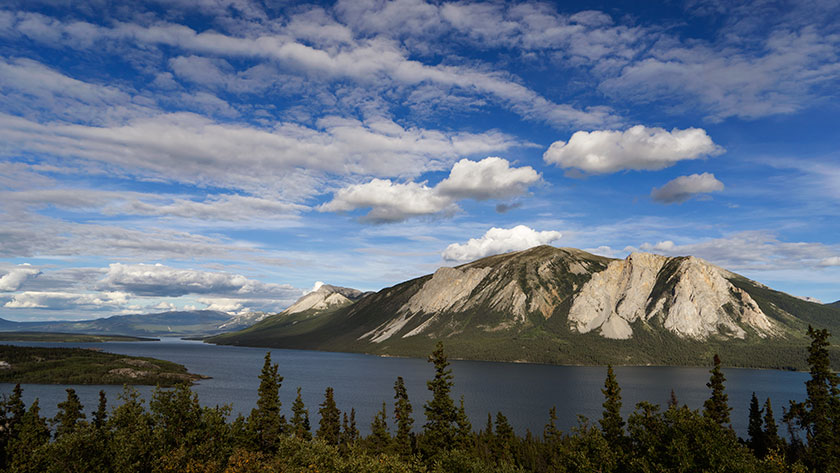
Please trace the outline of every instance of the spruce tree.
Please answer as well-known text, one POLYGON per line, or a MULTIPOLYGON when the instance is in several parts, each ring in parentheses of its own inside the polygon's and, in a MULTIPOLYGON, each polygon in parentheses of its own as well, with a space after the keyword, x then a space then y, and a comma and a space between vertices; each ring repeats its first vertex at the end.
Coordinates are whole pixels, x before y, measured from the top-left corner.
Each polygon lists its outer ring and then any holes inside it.
POLYGON ((424 434, 423 451, 428 456, 432 456, 442 451, 450 449, 453 444, 455 433, 455 423, 457 416, 457 412, 450 394, 453 383, 453 377, 444 350, 442 342, 438 342, 436 348, 427 360, 435 365, 435 377, 426 384, 432 395, 432 399, 425 404, 425 414, 427 421, 424 427, 424 434))
POLYGON ((394 386, 395 394, 394 418, 396 425, 396 435, 394 441, 395 452, 400 455, 407 456, 413 454, 413 439, 412 428, 414 420, 411 416, 412 412, 412 407, 408 397, 403 378, 398 376, 394 386))
POLYGON ((320 404, 319 415, 320 413, 319 428, 316 432, 316 437, 331 445, 338 445, 340 438, 340 423, 341 413, 334 400, 334 392, 332 387, 327 387, 325 391, 325 396, 324 401, 320 404))
POLYGON ((21 472, 40 472, 46 470, 43 455, 38 455, 37 451, 50 440, 50 431, 47 425, 46 419, 40 416, 39 400, 35 399, 23 416, 19 426, 17 435, 9 445, 10 457, 10 471, 21 472))
POLYGON ((495 460, 499 463, 509 463, 513 461, 513 453, 516 439, 515 434, 506 417, 499 411, 497 413, 495 427, 495 440, 493 444, 493 455, 495 460))
POLYGON ((108 416, 107 405, 107 401, 106 394, 104 390, 99 390, 99 399, 97 409, 93 415, 93 423, 94 427, 101 430, 104 426, 108 416))
POLYGON ((674 389, 671 389, 670 394, 670 396, 668 402, 668 407, 671 408, 677 408, 678 406, 678 400, 676 395, 674 389))
POLYGON ((372 453, 377 454, 385 453, 389 448, 391 440, 387 425, 387 411, 386 404, 383 402, 382 408, 375 416, 371 424, 371 434, 368 438, 368 444, 372 453))
POLYGON ((773 412, 770 398, 768 397, 764 405, 763 432, 762 439, 763 437, 762 455, 770 451, 782 447, 782 441, 778 434, 778 427, 773 412))
POLYGON ((276 448, 278 441, 284 430, 285 419, 281 414, 281 402, 278 397, 283 377, 278 374, 278 365, 271 363, 270 352, 265 352, 264 365, 259 376, 260 382, 258 393, 257 407, 251 411, 248 421, 249 427, 258 450, 266 453, 273 452, 276 448))
POLYGON ((840 471, 840 389, 838 389, 838 377, 831 369, 828 349, 830 333, 826 329, 818 330, 809 326, 808 333, 812 340, 809 350, 808 360, 811 378, 806 382, 806 402, 790 402, 790 408, 785 417, 796 422, 799 427, 805 430, 808 444, 807 464, 817 471, 840 471))
POLYGON ((460 398, 459 408, 457 412, 456 421, 456 425, 457 427, 455 441, 458 448, 466 450, 472 445, 472 426, 468 416, 466 413, 464 405, 464 398, 462 394, 460 398))
POLYGON ((293 414, 292 421, 292 433, 295 437, 306 440, 311 439, 311 428, 309 418, 308 410, 306 409, 302 400, 301 389, 299 386, 297 389, 297 396, 292 405, 292 410, 293 414))
POLYGON ((20 425, 26 412, 26 408, 22 398, 22 389, 20 384, 16 384, 13 389, 11 396, 4 400, 3 413, 3 423, 0 427, 0 471, 4 470, 8 463, 11 453, 8 447, 11 441, 17 437, 20 425))
POLYGON ((346 435, 349 443, 353 444, 359 439, 360 433, 357 427, 355 411, 355 408, 351 407, 349 418, 349 422, 346 431, 346 435))
POLYGON ((77 428, 79 422, 85 418, 82 405, 73 388, 66 388, 67 399, 57 405, 58 411, 52 421, 55 426, 55 437, 56 439, 63 435, 73 433, 77 428))
POLYGON ((561 437, 560 431, 556 425, 557 419, 556 406, 552 406, 549 411, 549 421, 544 428, 543 437, 545 443, 550 445, 555 443, 559 441, 561 437))
POLYGON ((603 405, 604 410, 602 418, 600 422, 605 439, 614 446, 618 446, 622 443, 624 422, 620 412, 622 404, 620 393, 621 391, 616 379, 612 366, 608 364, 607 377, 605 381, 605 386, 602 392, 605 398, 603 405))
POLYGON ((763 421, 762 416, 762 412, 759 406, 759 401, 754 391, 752 395, 749 408, 748 427, 748 431, 749 439, 748 444, 755 454, 760 457, 764 457, 763 447, 765 443, 764 436, 764 432, 762 428, 763 421))
POLYGON ((712 391, 710 398, 705 401, 704 406, 704 416, 713 420, 714 422, 723 427, 730 424, 730 413, 731 409, 728 405, 728 396, 725 392, 725 377, 721 369, 721 360, 716 353, 713 358, 714 367, 710 371, 711 375, 710 380, 707 385, 712 391))

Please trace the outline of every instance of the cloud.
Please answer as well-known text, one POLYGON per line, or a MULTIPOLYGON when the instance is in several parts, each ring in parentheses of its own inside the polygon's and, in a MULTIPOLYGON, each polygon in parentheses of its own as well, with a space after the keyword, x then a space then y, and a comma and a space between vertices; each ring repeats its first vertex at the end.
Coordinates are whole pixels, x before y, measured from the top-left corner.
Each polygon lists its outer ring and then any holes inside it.
POLYGON ((441 255, 446 261, 469 261, 492 255, 527 249, 536 246, 548 244, 561 238, 562 234, 556 231, 538 231, 523 225, 518 226, 508 229, 494 227, 487 231, 482 237, 470 239, 466 244, 453 243, 444 250, 441 255))
POLYGON ((102 292, 94 294, 80 294, 65 292, 42 292, 28 291, 13 295, 12 299, 5 303, 3 307, 13 309, 35 309, 58 310, 83 309, 92 310, 113 310, 118 309, 127 304, 130 296, 122 292, 102 292))
POLYGON ((0 291, 9 292, 18 290, 20 287, 27 279, 35 277, 41 274, 40 270, 33 268, 28 264, 21 264, 11 269, 7 273, 0 277, 0 291))
POLYGON ((457 199, 471 198, 476 200, 501 199, 517 196, 526 192, 528 187, 540 179, 539 173, 529 166, 517 168, 511 168, 507 160, 497 157, 489 157, 477 162, 463 159, 454 164, 448 177, 439 183, 435 188, 437 193, 457 199))
MULTIPOLYGON (((731 270, 754 271, 813 268, 832 266, 824 263, 837 262, 836 258, 840 247, 816 242, 795 242, 781 241, 771 233, 758 231, 747 231, 738 233, 722 238, 709 239, 693 243, 677 244, 669 240, 654 244, 648 243, 641 244, 639 249, 674 256, 694 255, 731 270)), ((633 247, 627 250, 634 251, 633 247)))
POLYGON ((243 307, 243 303, 241 300, 222 298, 200 298, 198 301, 206 306, 205 310, 225 312, 235 312, 241 310, 243 307))
POLYGON ((682 160, 691 160, 723 153, 724 149, 714 143, 703 129, 695 128, 666 130, 658 127, 649 128, 642 125, 636 125, 624 131, 606 130, 589 132, 581 131, 574 133, 568 142, 555 141, 543 155, 546 163, 557 165, 565 169, 574 168, 589 174, 603 174, 626 170, 656 170, 668 167, 682 160))
POLYGON ((303 294, 300 290, 288 285, 265 283, 236 274, 185 269, 178 269, 158 264, 127 264, 115 263, 110 265, 107 274, 100 282, 100 287, 107 289, 118 290, 142 296, 175 297, 190 294, 208 294, 260 298, 293 298, 303 294))
POLYGON ((375 179, 367 183, 351 185, 337 191, 331 201, 319 206, 318 211, 344 212, 362 208, 372 208, 362 220, 378 223, 395 222, 418 216, 432 215, 444 212, 452 213, 458 210, 456 201, 469 198, 477 200, 512 197, 523 194, 529 186, 540 179, 540 175, 531 167, 511 168, 507 160, 496 157, 489 157, 477 162, 463 159, 453 166, 448 177, 435 186, 430 188, 425 182, 396 183, 389 180, 375 179))
POLYGON ((651 198, 655 201, 666 204, 683 202, 689 199, 695 195, 713 192, 719 192, 724 190, 724 184, 715 178, 714 174, 708 173, 703 173, 677 177, 670 181, 660 188, 653 188, 651 192, 651 198))
POLYGON ((819 262, 819 266, 827 267, 836 266, 840 266, 840 256, 830 256, 832 257, 825 258, 819 262))

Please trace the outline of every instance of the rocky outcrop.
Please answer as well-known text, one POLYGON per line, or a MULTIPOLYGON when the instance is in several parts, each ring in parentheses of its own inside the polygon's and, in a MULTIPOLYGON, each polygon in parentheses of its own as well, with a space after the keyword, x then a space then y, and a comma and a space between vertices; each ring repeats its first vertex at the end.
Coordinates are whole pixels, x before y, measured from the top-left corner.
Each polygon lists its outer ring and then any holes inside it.
POLYGON ((656 323, 681 337, 702 340, 712 336, 744 339, 749 329, 760 337, 776 336, 781 333, 772 320, 764 314, 750 295, 735 286, 726 278, 732 274, 695 257, 673 258, 644 253, 633 253, 624 260, 614 261, 602 272, 594 274, 575 297, 569 313, 569 324, 576 332, 585 333, 596 330, 604 337, 614 339, 632 338, 634 322, 656 323))
POLYGON ((289 315, 303 312, 311 310, 316 311, 322 311, 342 307, 350 304, 362 297, 365 293, 355 289, 329 285, 327 284, 321 284, 314 290, 306 294, 300 298, 291 306, 280 313, 282 314, 289 315))

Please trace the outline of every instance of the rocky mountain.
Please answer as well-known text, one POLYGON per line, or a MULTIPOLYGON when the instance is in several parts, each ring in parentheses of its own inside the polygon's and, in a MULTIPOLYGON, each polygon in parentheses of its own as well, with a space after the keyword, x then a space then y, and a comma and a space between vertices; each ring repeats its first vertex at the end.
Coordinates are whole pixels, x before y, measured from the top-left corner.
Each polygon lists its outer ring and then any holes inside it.
POLYGON ((637 252, 620 261, 574 249, 542 246, 523 251, 488 257, 461 266, 440 268, 434 273, 362 297, 358 302, 302 318, 270 318, 246 330, 211 338, 214 343, 368 352, 386 355, 424 356, 439 339, 445 340, 453 357, 495 360, 587 364, 707 364, 716 351, 732 365, 779 367, 804 366, 805 331, 808 324, 830 328, 840 336, 840 310, 791 297, 695 257, 671 257, 637 252))
POLYGON ((217 334, 228 331, 241 330, 265 318, 268 314, 256 313, 233 315, 223 312, 204 310, 194 311, 173 311, 150 314, 138 314, 122 315, 90 320, 61 322, 17 322, 0 319, 0 331, 25 331, 97 334, 110 334, 157 337, 162 336, 199 337, 217 334))
POLYGON ((292 305, 280 313, 282 315, 289 315, 301 313, 306 313, 313 315, 324 311, 337 309, 351 304, 365 295, 365 293, 355 289, 336 286, 325 284, 319 284, 316 289, 306 294, 300 298, 292 305))

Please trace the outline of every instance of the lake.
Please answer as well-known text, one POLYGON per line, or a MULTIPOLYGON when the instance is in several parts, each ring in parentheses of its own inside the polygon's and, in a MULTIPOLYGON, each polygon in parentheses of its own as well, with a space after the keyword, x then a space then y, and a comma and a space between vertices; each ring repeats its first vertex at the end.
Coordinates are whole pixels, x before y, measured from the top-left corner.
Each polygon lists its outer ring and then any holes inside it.
MULTIPOLYGON (((601 415, 603 399, 601 391, 606 374, 606 367, 561 366, 471 361, 451 361, 454 378, 453 399, 464 396, 466 409, 476 430, 483 428, 489 413, 503 412, 520 435, 528 429, 541 435, 551 406, 557 406, 558 426, 565 431, 576 425, 578 414, 597 422, 601 415)), ((284 379, 280 394, 286 416, 291 417, 291 405, 299 385, 313 425, 317 429, 317 411, 327 385, 334 388, 337 406, 343 411, 355 407, 358 426, 363 433, 369 432, 371 420, 384 401, 388 404, 389 422, 392 426, 393 386, 397 376, 403 376, 414 411, 415 428, 423 425, 423 405, 430 397, 425 382, 434 376, 434 367, 423 359, 389 358, 368 355, 295 350, 271 349, 272 357, 284 379)), ((247 415, 256 403, 259 372, 267 349, 211 345, 196 341, 165 338, 158 342, 56 343, 6 342, 19 345, 100 348, 109 352, 138 356, 149 356, 184 364, 190 372, 213 376, 193 387, 203 405, 231 404, 234 412, 247 415)), ((646 400, 666 407, 672 388, 680 403, 698 409, 708 397, 709 369, 678 367, 617 367, 615 371, 621 390, 625 419, 637 402, 646 400)), ((746 436, 749 401, 754 390, 762 403, 770 396, 778 422, 789 400, 804 400, 807 373, 772 370, 725 369, 726 389, 732 411, 733 427, 740 436, 746 436)), ((26 406, 39 397, 43 416, 53 416, 66 395, 64 385, 23 385, 26 406)), ((73 386, 89 413, 96 408, 99 389, 105 389, 111 408, 117 401, 121 386, 73 386)), ((0 383, 0 393, 8 396, 14 385, 0 383)), ((138 389, 147 400, 153 388, 139 385, 138 389)))

